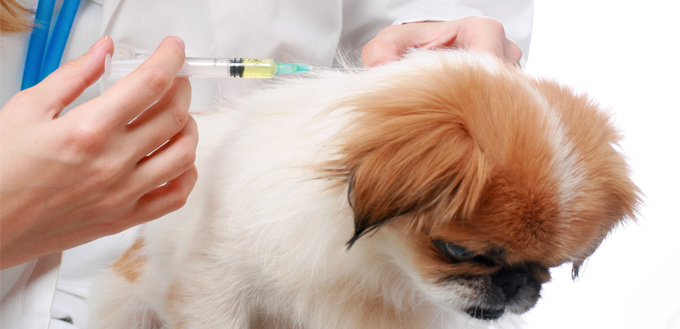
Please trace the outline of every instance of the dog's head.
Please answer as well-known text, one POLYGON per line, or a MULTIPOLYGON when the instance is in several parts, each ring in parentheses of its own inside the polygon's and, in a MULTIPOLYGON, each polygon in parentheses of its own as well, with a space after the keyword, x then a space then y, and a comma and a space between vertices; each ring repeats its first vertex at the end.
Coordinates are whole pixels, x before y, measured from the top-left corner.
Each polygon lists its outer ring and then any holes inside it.
POLYGON ((340 158, 332 167, 349 185, 349 199, 355 215, 355 234, 349 241, 350 246, 367 233, 389 226, 402 234, 407 263, 422 291, 435 303, 458 309, 480 319, 497 319, 506 312, 523 313, 537 303, 542 284, 550 279, 549 268, 571 261, 576 276, 579 266, 597 247, 608 233, 625 218, 632 218, 639 198, 623 157, 615 148, 619 135, 611 125, 609 116, 587 99, 551 81, 533 79, 518 69, 487 56, 452 51, 417 52, 398 63, 376 69, 377 86, 343 105, 352 109, 358 118, 347 131, 340 158))

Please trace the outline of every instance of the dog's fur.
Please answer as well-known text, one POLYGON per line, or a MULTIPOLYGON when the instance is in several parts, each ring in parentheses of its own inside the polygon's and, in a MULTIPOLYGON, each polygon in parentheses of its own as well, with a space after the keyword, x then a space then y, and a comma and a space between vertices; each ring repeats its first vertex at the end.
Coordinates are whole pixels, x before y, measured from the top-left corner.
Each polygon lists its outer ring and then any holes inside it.
POLYGON ((575 271, 617 224, 633 215, 639 197, 623 157, 614 147, 619 138, 607 115, 587 98, 551 81, 534 79, 515 67, 486 55, 449 50, 445 51, 415 51, 402 60, 376 69, 349 72, 323 72, 312 78, 293 79, 259 92, 225 111, 197 115, 201 140, 198 153, 199 181, 184 209, 144 226, 137 242, 114 266, 98 286, 93 301, 92 328, 348 328, 464 328, 484 326, 506 314, 521 314, 535 305, 542 284, 550 279, 548 268, 572 261, 575 271))

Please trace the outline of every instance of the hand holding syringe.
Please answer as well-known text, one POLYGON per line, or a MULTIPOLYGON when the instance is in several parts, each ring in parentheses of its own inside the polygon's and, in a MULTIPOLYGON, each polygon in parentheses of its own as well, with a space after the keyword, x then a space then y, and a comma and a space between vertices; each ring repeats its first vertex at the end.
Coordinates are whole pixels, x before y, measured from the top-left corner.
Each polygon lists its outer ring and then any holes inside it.
MULTIPOLYGON (((271 78, 277 75, 288 74, 296 74, 311 71, 311 67, 307 65, 291 63, 278 63, 271 59, 247 58, 205 58, 187 57, 177 76, 192 77, 215 78, 271 78)), ((142 64, 145 60, 122 60, 112 61, 109 55, 107 56, 105 66, 105 76, 108 77, 112 74, 119 74, 126 75, 130 73, 142 64)))

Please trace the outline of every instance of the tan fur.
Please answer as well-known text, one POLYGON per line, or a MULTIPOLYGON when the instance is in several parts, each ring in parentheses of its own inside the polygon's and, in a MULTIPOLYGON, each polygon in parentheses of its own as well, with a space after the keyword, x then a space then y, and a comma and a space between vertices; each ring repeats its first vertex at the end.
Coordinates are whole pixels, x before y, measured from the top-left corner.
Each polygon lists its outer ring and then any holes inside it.
POLYGON ((130 282, 135 282, 143 272, 147 262, 147 258, 142 252, 144 245, 144 239, 138 238, 134 243, 112 266, 112 270, 130 282))
POLYGON ((31 27, 29 17, 33 12, 23 6, 15 0, 3 0, 0 4, 0 31, 5 32, 29 32, 31 27))
POLYGON ((361 113, 361 122, 347 133, 342 157, 335 166, 351 185, 350 197, 359 229, 369 231, 386 221, 403 219, 413 227, 412 240, 422 252, 414 261, 423 272, 432 272, 428 276, 446 274, 479 275, 494 273, 499 267, 470 263, 451 266, 432 245, 431 240, 455 241, 470 250, 482 253, 497 249, 503 251, 503 265, 531 263, 530 269, 543 281, 550 279, 546 269, 569 261, 580 262, 594 251, 607 233, 624 218, 633 216, 639 192, 628 177, 628 169, 620 156, 612 147, 619 139, 607 116, 584 96, 579 96, 552 81, 537 82, 507 66, 501 69, 501 74, 488 72, 474 67, 451 69, 450 75, 424 71, 405 80, 391 82, 374 93, 369 93, 346 104, 361 113), (544 136, 551 134, 539 113, 544 105, 555 108, 576 151, 583 155, 580 164, 589 174, 578 198, 572 201, 579 209, 561 214, 557 182, 551 175, 552 150, 544 136), (545 96, 547 104, 541 104, 525 87, 534 87, 545 96))

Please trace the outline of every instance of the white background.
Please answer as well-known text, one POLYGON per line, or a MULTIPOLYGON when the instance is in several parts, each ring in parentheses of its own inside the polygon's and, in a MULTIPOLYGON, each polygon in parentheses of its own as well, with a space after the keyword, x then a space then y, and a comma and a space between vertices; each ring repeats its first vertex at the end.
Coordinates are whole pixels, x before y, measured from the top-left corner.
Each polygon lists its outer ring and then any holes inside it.
POLYGON ((617 1, 613 0, 535 0, 534 36, 527 66, 528 71, 537 76, 551 77, 589 95, 600 104, 614 113, 615 123, 626 134, 621 146, 630 161, 634 180, 645 193, 645 204, 641 209, 637 223, 629 223, 612 234, 589 261, 576 282, 571 282, 569 265, 553 271, 553 281, 544 286, 543 297, 535 309, 528 314, 529 327, 539 329, 581 328, 590 329, 680 329, 680 208, 680 45, 680 0, 617 1))

